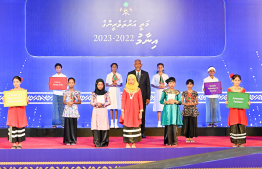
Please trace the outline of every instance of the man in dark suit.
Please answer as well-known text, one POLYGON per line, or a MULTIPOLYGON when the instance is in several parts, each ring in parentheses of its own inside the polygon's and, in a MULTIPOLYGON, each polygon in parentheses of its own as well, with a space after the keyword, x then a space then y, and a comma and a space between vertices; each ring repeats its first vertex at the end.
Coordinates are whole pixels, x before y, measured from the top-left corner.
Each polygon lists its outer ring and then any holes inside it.
POLYGON ((144 110, 142 114, 142 122, 141 126, 142 138, 146 138, 145 133, 144 135, 145 129, 145 118, 146 104, 147 106, 150 102, 151 90, 150 85, 150 81, 148 72, 141 70, 142 65, 141 60, 137 59, 136 61, 135 59, 135 65, 134 63, 135 70, 129 72, 128 75, 130 74, 134 74, 136 77, 139 84, 139 88, 141 89, 143 101, 143 108, 144 110))

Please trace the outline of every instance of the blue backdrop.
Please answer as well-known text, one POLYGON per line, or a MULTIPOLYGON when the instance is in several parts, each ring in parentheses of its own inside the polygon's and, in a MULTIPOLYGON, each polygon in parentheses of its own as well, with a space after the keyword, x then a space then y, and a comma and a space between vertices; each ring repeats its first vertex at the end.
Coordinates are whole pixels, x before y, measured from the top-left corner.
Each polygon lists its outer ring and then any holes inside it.
MULTIPOLYGON (((228 109, 224 103, 227 88, 233 85, 229 77, 229 73, 239 73, 242 77, 241 86, 251 93, 251 105, 247 113, 249 126, 261 126, 261 74, 262 62, 260 58, 260 50, 262 46, 262 25, 260 21, 262 14, 262 2, 258 0, 202 0, 198 1, 190 0, 170 0, 158 1, 154 0, 136 1, 125 1, 119 0, 103 1, 97 0, 79 1, 67 0, 63 2, 59 0, 55 1, 47 0, 1 0, 0 5, 0 34, 1 80, 0 87, 1 91, 13 89, 12 80, 13 76, 18 75, 22 76, 24 80, 21 86, 29 91, 30 103, 26 108, 29 123, 29 127, 51 127, 52 109, 52 92, 48 90, 48 78, 56 73, 54 67, 55 63, 60 62, 63 66, 62 73, 76 79, 76 89, 82 91, 83 104, 79 105, 80 117, 78 123, 79 127, 90 127, 92 108, 89 104, 90 100, 90 93, 94 90, 96 78, 105 78, 110 71, 110 63, 117 62, 119 66, 119 73, 126 78, 127 72, 134 69, 133 64, 135 59, 142 59, 143 69, 149 72, 151 79, 156 72, 156 64, 160 62, 165 63, 165 72, 170 76, 174 76, 177 80, 176 89, 183 91, 187 89, 185 83, 187 79, 192 78, 195 82, 194 90, 199 91, 199 103, 198 107, 200 114, 198 121, 198 126, 205 126, 205 99, 201 90, 203 79, 208 76, 206 69, 210 66, 215 66, 217 70, 216 77, 222 81, 224 93, 220 96, 222 121, 218 126, 227 126, 228 109), (111 26, 109 20, 113 20, 111 26)), ((154 93, 152 93, 151 104, 147 107, 146 118, 146 127, 157 127, 157 113, 153 111, 152 103, 154 98, 154 93)), ((5 128, 8 108, 4 108, 2 103, 0 109, 0 126, 5 128)), ((0 98, 4 97, 2 92, 0 98)))

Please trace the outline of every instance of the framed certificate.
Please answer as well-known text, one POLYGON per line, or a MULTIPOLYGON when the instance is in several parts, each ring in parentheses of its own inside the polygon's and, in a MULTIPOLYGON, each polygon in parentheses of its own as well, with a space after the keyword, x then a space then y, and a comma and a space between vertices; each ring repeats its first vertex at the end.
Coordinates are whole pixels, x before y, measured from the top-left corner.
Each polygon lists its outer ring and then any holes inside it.
POLYGON ((4 91, 4 97, 5 101, 4 103, 4 107, 8 107, 23 106, 27 106, 27 100, 26 102, 27 94, 27 90, 14 90, 12 91, 4 91))
POLYGON ((105 103, 105 99, 104 95, 97 95, 97 103, 105 104, 103 103, 105 103))
POLYGON ((167 100, 171 99, 175 100, 175 96, 177 95, 173 94, 168 94, 168 96, 167 100))
POLYGON ((210 82, 204 83, 205 95, 211 95, 218 94, 222 94, 221 86, 221 82, 220 81, 218 82, 210 82))
POLYGON ((67 90, 67 77, 49 77, 49 90, 67 90))
POLYGON ((228 102, 227 107, 231 108, 248 109, 249 109, 249 105, 248 104, 250 97, 250 93, 246 93, 234 92, 228 92, 227 95, 227 100, 228 102))

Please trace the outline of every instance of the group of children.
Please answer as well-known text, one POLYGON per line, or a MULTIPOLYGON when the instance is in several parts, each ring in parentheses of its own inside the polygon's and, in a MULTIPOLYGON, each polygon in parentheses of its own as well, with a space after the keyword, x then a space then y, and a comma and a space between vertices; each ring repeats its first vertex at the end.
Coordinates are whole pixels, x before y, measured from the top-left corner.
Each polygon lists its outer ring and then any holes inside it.
MULTIPOLYGON (((91 128, 93 135, 93 142, 96 147, 104 147, 109 145, 109 126, 108 109, 110 110, 111 118, 111 128, 118 128, 117 122, 118 110, 121 109, 121 115, 119 121, 123 126, 123 140, 126 144, 126 148, 136 148, 135 143, 141 141, 141 122, 143 109, 143 101, 141 91, 135 75, 131 74, 127 76, 127 82, 122 94, 122 100, 121 102, 120 88, 123 82, 122 77, 117 71, 118 65, 114 63, 110 65, 112 72, 106 76, 106 85, 103 79, 97 79, 95 85, 95 89, 91 96, 91 100, 90 104, 93 108, 91 124, 91 128), (115 120, 113 120, 113 111, 115 111, 115 120), (109 91, 105 91, 105 87, 109 87, 109 91)), ((192 89, 195 83, 191 78, 186 81, 187 90, 183 92, 181 97, 180 91, 175 89, 176 81, 175 77, 168 77, 164 72, 164 63, 157 64, 158 71, 151 81, 151 86, 155 88, 155 101, 153 106, 153 110, 158 112, 158 127, 165 126, 164 133, 164 143, 168 146, 177 146, 178 127, 182 126, 181 134, 186 137, 186 143, 194 142, 193 137, 197 137, 197 117, 199 114, 197 107, 198 103, 198 93, 192 89), (184 105, 182 113, 181 112, 179 106, 184 105)), ((75 145, 77 141, 77 121, 80 116, 78 110, 77 104, 81 104, 80 91, 74 90, 75 78, 68 78, 68 91, 54 91, 53 100, 53 115, 52 124, 54 128, 58 125, 64 126, 64 138, 63 142, 67 145, 75 145)), ((19 107, 9 107, 7 121, 9 141, 13 143, 12 149, 22 149, 21 142, 25 140, 25 127, 28 126, 24 105, 19 107)), ((230 138, 235 147, 237 146, 242 147, 246 140, 246 129, 247 121, 245 109, 229 108, 229 114, 230 138)), ((216 127, 215 123, 221 122, 221 120, 218 96, 209 95, 206 100, 207 120, 209 127, 216 127)), ((227 90, 230 92, 245 92, 245 90, 239 86, 241 79, 240 75, 231 75, 232 81, 235 84, 227 90)), ((205 78, 203 82, 212 82, 219 80, 213 76, 216 71, 214 67, 208 68, 209 77, 205 78)), ((23 79, 16 75, 13 79, 14 90, 24 90, 20 86, 23 79)), ((55 69, 57 73, 52 77, 67 77, 61 73, 62 65, 57 62, 55 69)))

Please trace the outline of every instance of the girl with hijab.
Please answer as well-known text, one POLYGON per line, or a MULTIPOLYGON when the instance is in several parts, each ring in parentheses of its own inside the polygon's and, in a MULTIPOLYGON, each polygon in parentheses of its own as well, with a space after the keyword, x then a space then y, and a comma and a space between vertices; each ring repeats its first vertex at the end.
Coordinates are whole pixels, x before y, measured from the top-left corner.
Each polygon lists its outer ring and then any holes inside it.
POLYGON ((92 94, 91 98, 91 102, 90 104, 95 108, 93 108, 91 124, 91 128, 93 135, 93 143, 94 143, 96 147, 104 147, 108 146, 109 142, 109 121, 108 117, 107 106, 111 105, 109 94, 105 89, 105 85, 103 79, 97 79, 95 85, 95 90, 92 94))
POLYGON ((132 143, 132 148, 136 148, 135 143, 141 141, 141 130, 140 126, 142 123, 141 118, 142 120, 143 105, 142 94, 140 88, 138 87, 139 85, 136 79, 136 75, 130 74, 127 78, 127 83, 124 90, 123 91, 122 95, 121 116, 119 122, 124 126, 123 131, 123 140, 126 144, 126 148, 131 148, 129 143, 132 143))

